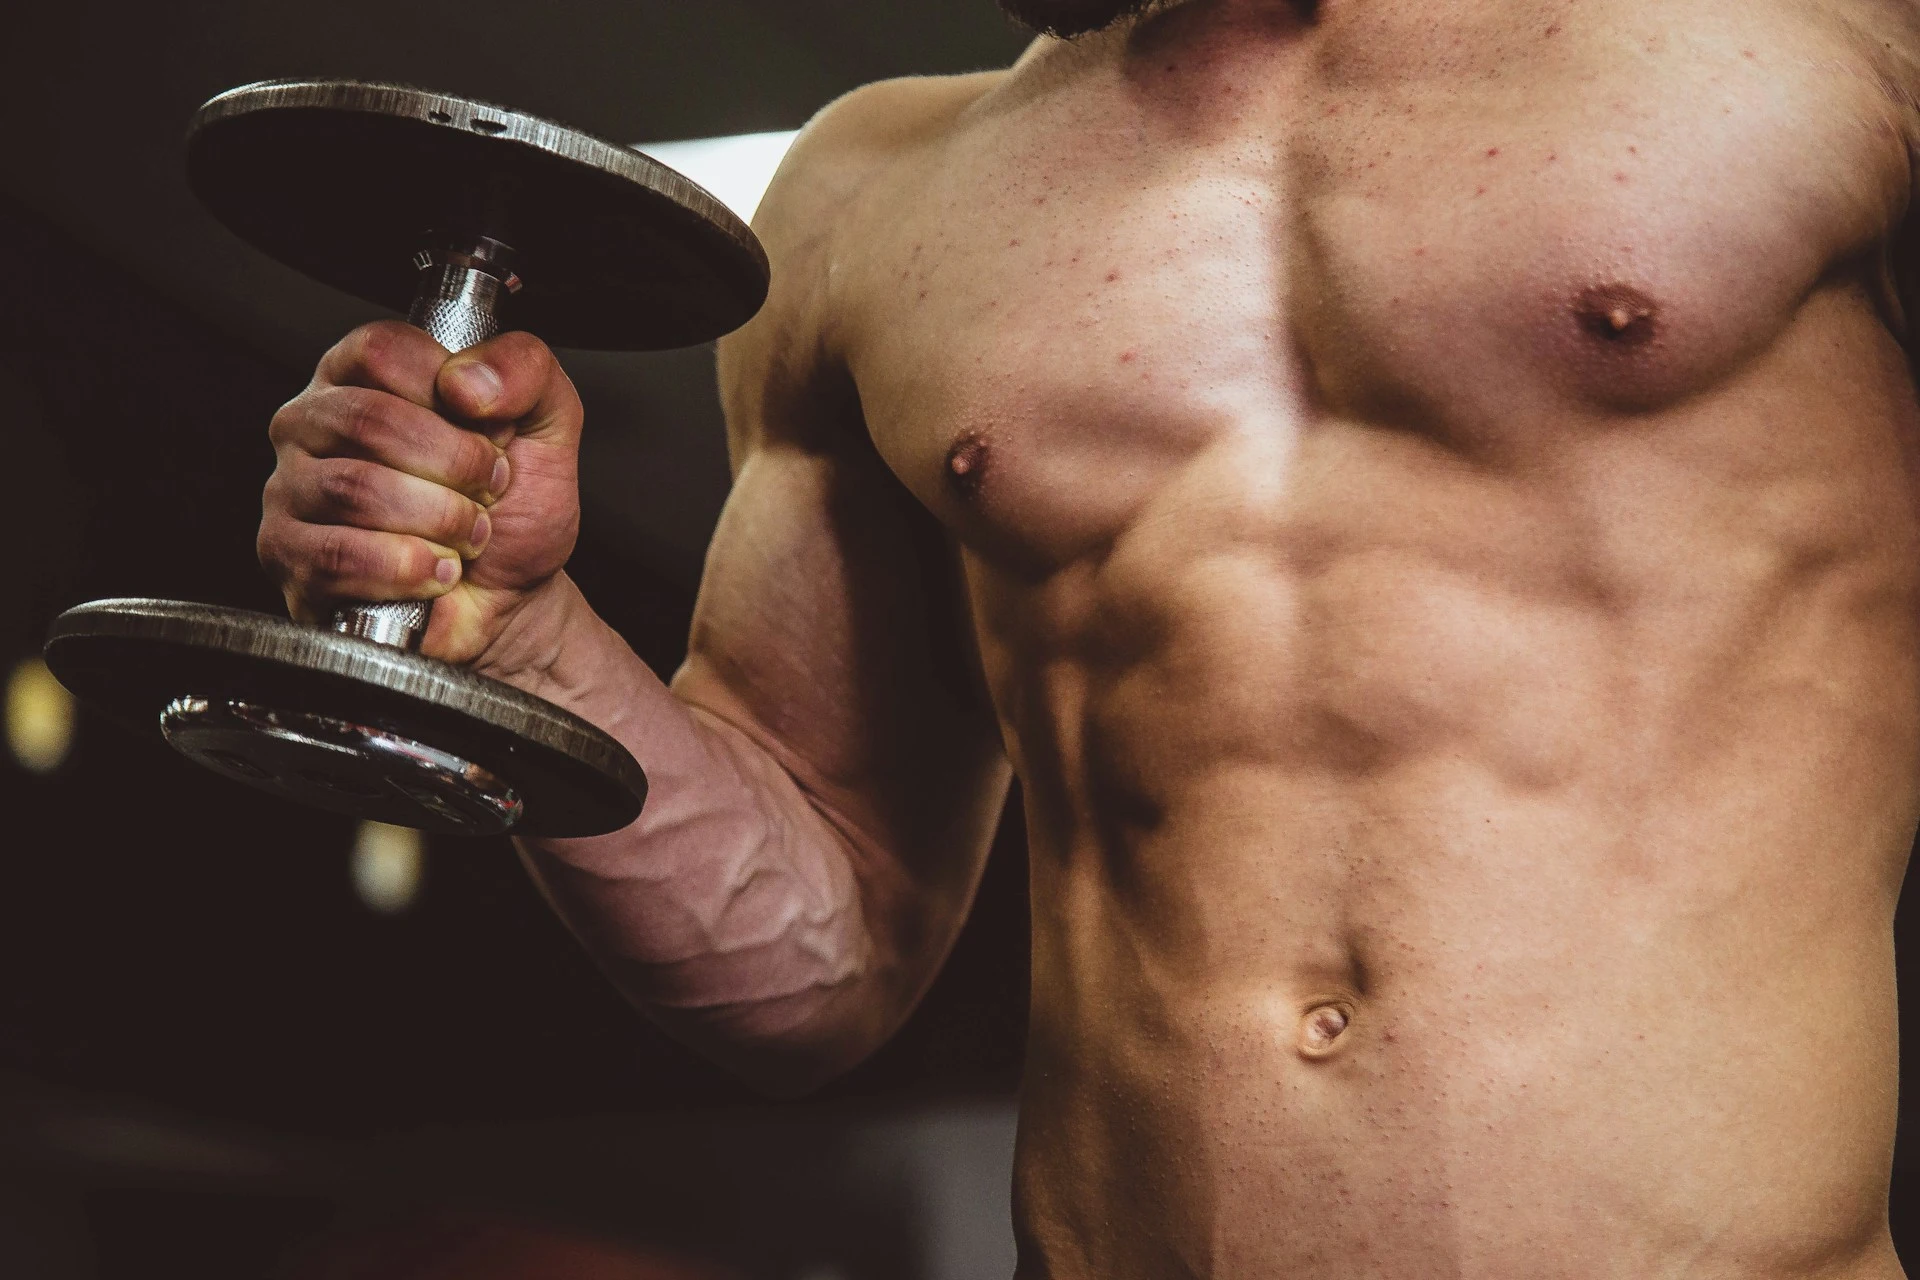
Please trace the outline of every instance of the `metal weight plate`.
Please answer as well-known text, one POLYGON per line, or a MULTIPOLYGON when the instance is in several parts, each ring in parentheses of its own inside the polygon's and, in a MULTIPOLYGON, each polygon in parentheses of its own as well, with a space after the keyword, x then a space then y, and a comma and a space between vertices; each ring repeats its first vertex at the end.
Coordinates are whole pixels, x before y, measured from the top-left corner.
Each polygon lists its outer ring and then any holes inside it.
POLYGON ((604 732, 543 700, 457 666, 268 615, 202 605, 146 600, 108 600, 81 606, 55 620, 44 656, 55 675, 80 698, 151 734, 170 710, 188 712, 188 741, 174 740, 184 753, 240 781, 300 802, 425 830, 472 835, 505 832, 549 838, 584 837, 621 829, 638 818, 647 792, 644 774, 627 749, 604 732))
POLYGON ((286 80, 245 86, 219 95, 199 110, 188 132, 187 171, 192 190, 232 231, 278 260, 360 298, 406 313, 418 283, 412 261, 427 232, 483 234, 512 245, 524 289, 511 300, 507 321, 558 347, 651 351, 706 342, 744 325, 765 302, 769 276, 767 258, 753 231, 708 192, 635 150, 547 120, 468 98, 380 82, 286 80))

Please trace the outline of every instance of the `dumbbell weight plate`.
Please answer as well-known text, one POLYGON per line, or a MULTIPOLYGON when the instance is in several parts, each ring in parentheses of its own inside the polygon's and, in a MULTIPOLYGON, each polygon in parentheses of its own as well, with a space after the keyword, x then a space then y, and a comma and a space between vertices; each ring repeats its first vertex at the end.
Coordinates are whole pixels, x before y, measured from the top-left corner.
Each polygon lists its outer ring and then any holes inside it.
POLYGON ((197 742, 175 742, 187 755, 239 781, 301 803, 426 830, 467 835, 503 832, 553 838, 598 834, 626 826, 637 818, 647 789, 644 775, 629 753, 609 735, 548 702, 450 664, 260 613, 168 601, 106 600, 72 609, 56 622, 44 656, 61 682, 138 731, 155 734, 173 703, 194 700, 208 704, 197 742), (221 728, 228 703, 254 708, 325 708, 319 717, 286 712, 285 736, 275 738, 244 727, 221 728), (478 787, 455 786, 406 748, 424 742, 432 754, 466 763, 479 771, 478 787), (491 823, 462 793, 503 792, 523 807, 515 821, 491 823), (332 749, 318 729, 339 726, 394 748, 380 751, 332 749), (241 750, 225 760, 221 733, 235 733, 241 750))
POLYGON ((285 80, 243 86, 203 105, 189 131, 186 175, 195 194, 230 230, 284 264, 365 300, 406 313, 418 287, 412 260, 426 232, 478 232, 512 245, 523 290, 512 299, 508 321, 557 347, 652 351, 706 342, 746 323, 766 300, 768 261, 752 230, 704 189, 638 152, 547 120, 473 99, 381 82, 285 80))

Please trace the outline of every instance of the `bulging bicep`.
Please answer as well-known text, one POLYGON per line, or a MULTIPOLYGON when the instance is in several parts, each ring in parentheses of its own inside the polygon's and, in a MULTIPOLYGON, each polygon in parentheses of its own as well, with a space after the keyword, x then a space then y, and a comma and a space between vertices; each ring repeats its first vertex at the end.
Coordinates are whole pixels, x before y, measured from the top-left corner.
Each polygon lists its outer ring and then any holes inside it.
POLYGON ((709 552, 686 663, 673 686, 682 698, 746 734, 783 766, 809 800, 846 838, 883 949, 891 941, 909 989, 930 978, 965 917, 1005 801, 1010 772, 975 657, 957 558, 946 532, 888 468, 871 442, 840 341, 858 304, 835 292, 835 255, 858 253, 839 231, 851 194, 894 145, 874 133, 891 116, 868 107, 862 93, 825 112, 796 145, 755 221, 773 265, 773 287, 762 315, 720 344, 719 371, 735 480, 709 552))
MULTIPOLYGON (((957 917, 969 903, 1007 791, 1009 771, 974 662, 955 557, 941 528, 892 475, 863 438, 823 451, 762 438, 740 458, 737 478, 710 550, 692 631, 689 658, 673 685, 682 698, 751 736, 785 767, 808 797, 849 841, 871 893, 899 898, 907 916, 957 917)), ((921 918, 911 929, 938 940, 947 921, 921 918)))

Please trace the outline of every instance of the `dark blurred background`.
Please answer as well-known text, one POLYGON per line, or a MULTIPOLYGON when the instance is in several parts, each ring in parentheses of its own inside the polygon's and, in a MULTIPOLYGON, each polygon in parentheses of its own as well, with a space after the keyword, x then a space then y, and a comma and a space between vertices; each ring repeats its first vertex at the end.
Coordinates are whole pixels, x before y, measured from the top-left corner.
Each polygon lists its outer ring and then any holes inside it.
MULTIPOLYGON (((68 760, 48 776, 0 764, 0 1250, 3 1277, 290 1276, 315 1239, 443 1209, 508 1213, 651 1239, 698 1220, 766 1274, 954 1275, 1006 1254, 1006 1174, 1026 1001, 1025 855, 1011 826, 956 958, 906 1034, 852 1078, 802 1105, 761 1102, 658 1034, 621 1002, 540 902, 504 842, 430 844, 418 898, 398 915, 371 910, 349 876, 355 823, 286 809, 199 772, 156 744, 83 716, 68 760), (751 1227, 755 1194, 787 1204, 782 1218, 751 1227)), ((834 96, 876 77, 1001 65, 1022 46, 989 0, 897 5, 878 0, 575 0, 565 3, 197 0, 145 7, 16 6, 8 11, 0 149, 0 430, 8 495, 0 510, 11 569, 0 612, 0 677, 34 652, 52 615, 89 597, 144 594, 278 610, 251 554, 272 411, 301 388, 321 350, 373 312, 252 253, 200 211, 181 180, 181 131, 197 104, 233 84, 292 74, 393 78, 497 100, 636 143, 797 128, 834 96)), ((709 349, 657 355, 569 357, 589 410, 587 527, 572 570, 604 613, 660 671, 680 661, 699 561, 728 481, 709 349)))
MULTIPOLYGON (((1017 821, 1005 824, 973 919, 940 983, 899 1040, 820 1100, 774 1105, 754 1098, 658 1034, 620 1002, 536 897, 504 842, 429 844, 419 894, 403 912, 374 910, 349 875, 355 824, 287 809, 200 772, 157 745, 83 716, 66 762, 42 775, 0 758, 0 1276, 30 1280, 386 1275, 371 1258, 395 1235, 443 1240, 448 1275, 481 1275, 474 1257, 507 1257, 500 1220, 691 1251, 723 1235, 744 1268, 803 1279, 1007 1274, 1006 1175, 1026 1005, 1025 861, 1017 821)), ((180 130, 201 100, 246 80, 297 74, 395 78, 495 99, 637 142, 795 128, 837 94, 873 78, 1004 64, 1022 43, 988 1, 583 0, 537 5, 350 0, 327 5, 198 0, 122 11, 42 5, 12 19, 0 95, 8 127, 0 152, 0 428, 7 490, 0 517, 13 571, 0 610, 0 676, 35 653, 51 616, 100 595, 152 595, 278 609, 251 556, 272 411, 299 390, 320 351, 371 312, 250 252, 197 210, 180 177, 180 130)), ((589 408, 585 535, 572 569, 603 614, 662 672, 680 661, 699 560, 727 482, 709 350, 568 359, 589 408)), ((577 1253, 548 1274, 692 1275, 596 1270, 577 1253)), ((1900 1159, 1920 1167, 1920 1125, 1912 1125, 1900 1159)))

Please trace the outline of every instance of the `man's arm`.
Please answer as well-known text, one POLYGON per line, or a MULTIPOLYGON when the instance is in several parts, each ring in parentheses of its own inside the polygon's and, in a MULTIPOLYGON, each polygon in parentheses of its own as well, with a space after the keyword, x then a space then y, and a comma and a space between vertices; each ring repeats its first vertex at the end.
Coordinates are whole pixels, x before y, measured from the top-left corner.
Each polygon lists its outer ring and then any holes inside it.
POLYGON ((646 812, 632 829, 595 840, 524 843, 526 858, 556 907, 625 992, 674 1034, 760 1086, 780 1093, 808 1089, 859 1062, 895 1030, 918 1001, 950 949, 973 897, 1007 788, 1009 772, 971 656, 955 560, 940 529, 890 473, 867 438, 855 390, 834 347, 833 215, 889 144, 876 129, 899 130, 902 86, 882 86, 832 108, 797 144, 756 221, 774 264, 774 292, 760 318, 721 347, 721 374, 736 481, 709 554, 687 662, 669 690, 595 617, 564 577, 555 581, 565 641, 527 661, 509 634, 485 664, 605 727, 634 751, 653 784, 646 812))

